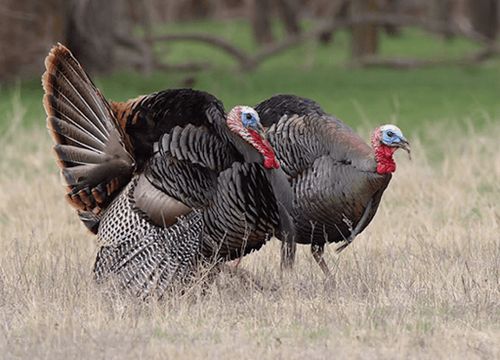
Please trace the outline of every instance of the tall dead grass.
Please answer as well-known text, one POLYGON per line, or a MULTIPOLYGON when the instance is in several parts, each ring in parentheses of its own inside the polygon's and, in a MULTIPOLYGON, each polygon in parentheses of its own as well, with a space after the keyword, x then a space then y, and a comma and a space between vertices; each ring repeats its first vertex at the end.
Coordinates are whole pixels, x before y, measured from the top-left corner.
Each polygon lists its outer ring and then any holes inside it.
POLYGON ((280 278, 278 243, 272 242, 262 250, 245 258, 241 266, 254 275, 266 288, 261 292, 229 273, 221 273, 213 283, 193 288, 184 296, 172 297, 161 303, 143 303, 100 288, 93 283, 91 269, 95 254, 94 238, 84 228, 63 198, 63 190, 51 155, 49 138, 44 130, 12 131, 8 138, 1 138, 0 169, 0 354, 5 358, 104 358, 109 359, 138 358, 345 358, 500 358, 500 155, 499 150, 500 124, 492 123, 484 131, 466 130, 436 124, 426 135, 426 146, 408 134, 413 144, 414 161, 410 162, 402 155, 397 158, 399 168, 383 198, 382 204, 372 224, 338 258, 330 247, 326 258, 335 270, 335 281, 326 282, 306 247, 301 247, 294 272, 280 278))

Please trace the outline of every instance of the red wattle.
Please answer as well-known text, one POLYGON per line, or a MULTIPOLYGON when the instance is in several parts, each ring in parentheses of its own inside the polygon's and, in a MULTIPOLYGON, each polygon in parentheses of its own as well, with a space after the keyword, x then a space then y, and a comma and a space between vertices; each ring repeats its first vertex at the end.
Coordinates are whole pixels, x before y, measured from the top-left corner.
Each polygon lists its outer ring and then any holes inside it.
POLYGON ((264 161, 264 167, 268 169, 273 169, 271 168, 277 169, 281 166, 280 165, 276 159, 275 157, 271 158, 266 158, 265 156, 264 161))
POLYGON ((396 169, 396 164, 393 158, 393 155, 396 149, 395 147, 390 147, 383 144, 381 144, 375 147, 375 157, 377 164, 377 173, 382 174, 393 173, 396 169))
POLYGON ((266 139, 262 138, 260 134, 254 130, 248 129, 249 134, 251 135, 253 144, 258 151, 263 155, 264 159, 264 167, 268 169, 276 169, 280 167, 280 165, 276 158, 275 154, 273 149, 269 143, 266 139))

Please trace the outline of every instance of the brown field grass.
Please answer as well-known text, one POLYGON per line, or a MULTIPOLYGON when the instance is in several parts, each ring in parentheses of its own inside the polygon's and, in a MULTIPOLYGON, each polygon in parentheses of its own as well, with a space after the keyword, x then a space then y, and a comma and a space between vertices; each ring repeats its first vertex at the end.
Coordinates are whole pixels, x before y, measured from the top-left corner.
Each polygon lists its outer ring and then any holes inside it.
POLYGON ((273 241, 262 250, 245 258, 240 266, 254 275, 266 288, 261 292, 229 273, 221 273, 214 282, 203 287, 194 286, 187 294, 160 302, 143 303, 97 287, 92 280, 91 269, 95 253, 94 237, 89 234, 63 199, 63 191, 50 151, 50 142, 45 130, 15 131, 0 138, 0 357, 49 359, 82 358, 130 359, 203 358, 285 358, 289 359, 316 358, 500 358, 500 155, 499 151, 500 124, 492 123, 483 131, 461 131, 445 125, 436 125, 426 136, 426 147, 412 135, 414 159, 410 163, 403 154, 398 155, 399 166, 375 219, 365 232, 337 258, 331 245, 327 250, 327 260, 335 269, 335 282, 326 282, 306 248, 301 246, 294 272, 280 279, 277 241, 273 241))

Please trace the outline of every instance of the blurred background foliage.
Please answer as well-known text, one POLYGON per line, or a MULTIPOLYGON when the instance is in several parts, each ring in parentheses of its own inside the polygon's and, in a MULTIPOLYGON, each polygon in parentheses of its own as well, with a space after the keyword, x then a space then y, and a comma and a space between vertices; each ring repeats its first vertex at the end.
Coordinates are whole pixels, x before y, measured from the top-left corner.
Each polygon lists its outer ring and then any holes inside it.
POLYGON ((500 7, 497 0, 198 0, 177 1, 149 0, 140 2, 129 0, 46 0, 2 0, 0 6, 0 130, 11 126, 13 109, 20 106, 26 113, 22 120, 25 125, 44 125, 40 76, 43 71, 43 59, 52 45, 57 42, 67 45, 81 62, 108 99, 120 100, 167 88, 192 87, 214 93, 229 108, 236 104, 254 104, 276 93, 293 93, 315 99, 327 110, 354 126, 387 122, 393 122, 416 131, 436 121, 446 120, 481 123, 500 118, 500 63, 497 58, 500 48, 498 41, 500 7))

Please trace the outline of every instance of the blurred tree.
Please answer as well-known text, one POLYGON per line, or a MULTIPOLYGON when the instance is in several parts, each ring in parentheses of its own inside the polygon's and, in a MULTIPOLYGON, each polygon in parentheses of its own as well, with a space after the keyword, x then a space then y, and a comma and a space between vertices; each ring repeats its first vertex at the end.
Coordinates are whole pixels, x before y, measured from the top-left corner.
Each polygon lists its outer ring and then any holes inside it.
POLYGON ((52 45, 58 41, 67 45, 83 64, 89 72, 108 72, 119 66, 133 66, 146 71, 152 67, 153 60, 148 41, 150 5, 152 0, 143 1, 138 6, 134 0, 48 0, 44 1, 32 0, 0 0, 0 81, 39 74, 43 71, 43 59, 52 45), (133 28, 140 23, 145 31, 145 40, 133 36, 133 28))
POLYGON ((277 10, 284 23, 287 33, 291 35, 296 35, 300 33, 301 29, 299 23, 298 14, 300 13, 298 8, 299 4, 296 0, 276 0, 277 10))
POLYGON ((467 0, 453 0, 451 6, 451 15, 452 23, 465 31, 469 31, 472 29, 472 25, 470 19, 468 15, 467 6, 467 0))
POLYGON ((47 0, 42 2, 37 0, 1 0, 0 5, 0 83, 21 76, 28 76, 34 74, 41 74, 43 67, 43 59, 51 45, 62 38, 64 31, 64 0, 47 0))
POLYGON ((150 71, 153 67, 150 21, 153 11, 152 6, 152 1, 148 0, 137 3, 133 1, 115 0, 68 0, 66 11, 67 15, 66 38, 66 44, 89 72, 97 72, 102 73, 109 72, 119 67, 134 67, 145 72, 150 71), (138 24, 142 25, 144 32, 144 38, 139 38, 133 35, 133 29, 138 24))
POLYGON ((108 0, 104 1, 96 0, 70 0, 66 2, 67 9, 66 44, 86 69, 90 72, 109 72, 115 65, 115 51, 116 43, 114 35, 114 30, 116 23, 119 19, 116 15, 120 1, 118 0, 108 0))
MULTIPOLYGON (((333 1, 328 1, 326 6, 324 5, 322 9, 322 13, 328 18, 331 18, 332 22, 334 23, 339 20, 345 20, 348 16, 350 4, 350 0, 331 0, 333 1)), ((326 44, 333 40, 333 31, 328 30, 323 32, 319 35, 318 39, 321 43, 326 44)))
MULTIPOLYGON (((397 32, 398 27, 411 26, 420 27, 434 33, 465 37, 485 46, 480 52, 463 59, 457 59, 457 63, 475 63, 499 53, 497 45, 492 41, 498 34, 500 10, 499 0, 200 0, 144 0, 140 2, 127 0, 0 0, 0 81, 18 76, 39 74, 43 67, 42 61, 50 46, 58 41, 67 44, 90 72, 106 72, 122 67, 132 67, 147 72, 154 68, 194 71, 205 69, 210 65, 206 62, 188 62, 181 64, 168 64, 161 61, 161 56, 154 57, 152 49, 157 42, 188 41, 202 42, 225 52, 236 60, 242 70, 253 70, 266 59, 311 39, 327 42, 332 39, 332 34, 339 29, 348 28, 352 34, 352 57, 360 64, 390 65, 395 63, 373 58, 378 51, 379 31, 384 29, 390 33, 397 32), (154 35, 151 26, 167 22, 201 18, 250 20, 256 41, 263 46, 259 51, 248 52, 222 36, 204 33, 154 35), (276 41, 272 30, 273 20, 278 17, 283 24, 288 37, 276 41), (301 32, 300 20, 307 17, 313 26, 301 32), (133 31, 141 28, 141 36, 136 36, 133 31)), ((422 62, 410 60, 404 63, 398 58, 395 66, 421 66, 422 62)), ((423 64, 427 66, 442 62, 430 61, 423 64)))
MULTIPOLYGON (((452 10, 456 2, 457 1, 451 0, 442 0, 432 3, 430 9, 430 13, 431 17, 439 21, 444 24, 449 24, 451 20, 452 10)), ((442 31, 441 35, 446 38, 452 37, 451 30, 446 28, 442 31)))
POLYGON ((288 35, 295 36, 301 33, 299 18, 298 2, 295 0, 252 0, 251 5, 252 28, 256 42, 260 45, 270 44, 274 42, 274 38, 272 30, 273 10, 275 10, 282 20, 286 31, 288 35))
POLYGON ((252 28, 253 32, 256 42, 260 45, 272 43, 274 39, 272 32, 271 15, 271 1, 265 0, 251 0, 251 14, 252 28))
POLYGON ((499 26, 499 12, 500 10, 498 0, 469 0, 469 9, 471 22, 474 29, 476 31, 489 39, 495 39, 497 35, 499 26))
MULTIPOLYGON (((398 14, 399 12, 400 0, 385 0, 384 12, 387 12, 391 14, 398 14)), ((385 31, 389 36, 399 36, 400 34, 400 28, 397 26, 391 24, 387 24, 383 26, 385 31)))
MULTIPOLYGON (((378 48, 378 26, 371 24, 359 24, 352 26, 352 38, 351 46, 352 56, 355 60, 369 55, 376 55, 378 48)), ((378 0, 351 0, 350 5, 350 11, 351 17, 356 17, 356 16, 369 14, 378 11, 378 0)))
POLYGON ((181 1, 176 1, 176 15, 177 20, 184 20, 199 19, 208 18, 213 15, 214 5, 211 0, 185 0, 181 1))

